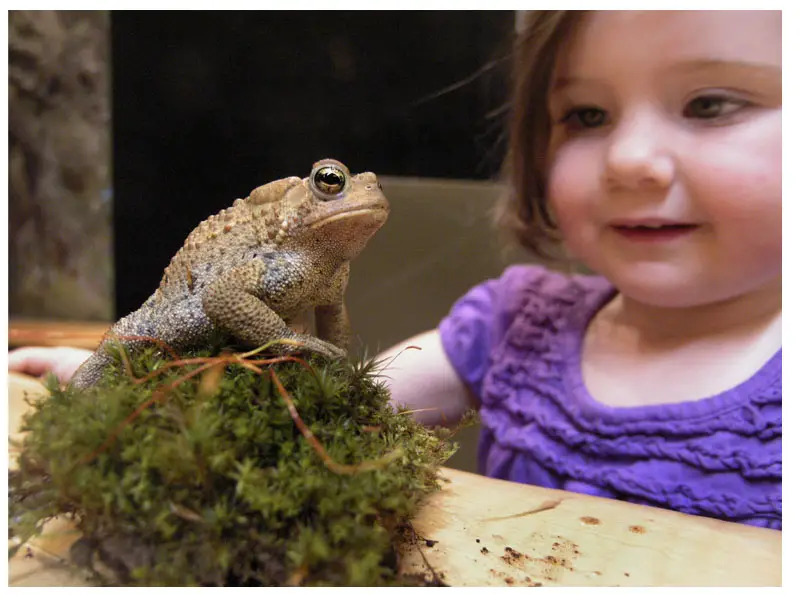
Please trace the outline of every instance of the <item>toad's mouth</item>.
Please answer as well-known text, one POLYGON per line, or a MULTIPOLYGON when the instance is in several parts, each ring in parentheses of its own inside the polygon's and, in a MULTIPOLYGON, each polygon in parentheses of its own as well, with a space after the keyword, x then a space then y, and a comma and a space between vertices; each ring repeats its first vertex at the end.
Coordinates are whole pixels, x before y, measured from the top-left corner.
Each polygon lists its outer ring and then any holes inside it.
POLYGON ((389 209, 385 204, 379 203, 372 205, 355 207, 351 209, 337 210, 334 214, 328 215, 322 215, 315 220, 307 223, 308 228, 314 230, 329 225, 336 222, 345 220, 349 221, 353 220, 374 221, 382 224, 388 217, 389 209))

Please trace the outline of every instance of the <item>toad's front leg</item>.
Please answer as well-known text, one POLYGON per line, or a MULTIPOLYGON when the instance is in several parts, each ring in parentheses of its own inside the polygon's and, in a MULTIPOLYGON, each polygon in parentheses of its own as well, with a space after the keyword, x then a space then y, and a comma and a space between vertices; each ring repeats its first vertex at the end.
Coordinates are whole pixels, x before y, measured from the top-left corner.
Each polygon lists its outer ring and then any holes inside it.
MULTIPOLYGON (((261 299, 267 292, 267 266, 258 258, 250 262, 227 272, 220 277, 205 290, 202 300, 203 310, 214 325, 232 335, 243 344, 256 347, 277 339, 289 339, 297 342, 309 350, 331 357, 339 357, 344 355, 343 350, 330 343, 310 335, 295 333, 280 316, 261 299)), ((280 353, 287 353, 297 351, 297 347, 286 343, 273 349, 280 353)), ((272 289, 271 293, 281 293, 281 289, 272 289)), ((274 279, 270 284, 276 286, 274 279)))

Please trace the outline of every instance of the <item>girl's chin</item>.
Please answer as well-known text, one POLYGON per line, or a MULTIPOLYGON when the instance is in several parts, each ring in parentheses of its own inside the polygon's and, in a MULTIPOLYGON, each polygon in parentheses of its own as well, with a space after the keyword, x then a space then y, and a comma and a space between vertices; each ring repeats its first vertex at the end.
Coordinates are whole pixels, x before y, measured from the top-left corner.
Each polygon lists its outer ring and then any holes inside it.
POLYGON ((686 274, 667 269, 637 269, 636 272, 623 272, 613 273, 608 278, 614 286, 624 296, 644 304, 666 308, 683 308, 717 301, 722 299, 719 290, 710 285, 707 278, 690 277, 686 274))

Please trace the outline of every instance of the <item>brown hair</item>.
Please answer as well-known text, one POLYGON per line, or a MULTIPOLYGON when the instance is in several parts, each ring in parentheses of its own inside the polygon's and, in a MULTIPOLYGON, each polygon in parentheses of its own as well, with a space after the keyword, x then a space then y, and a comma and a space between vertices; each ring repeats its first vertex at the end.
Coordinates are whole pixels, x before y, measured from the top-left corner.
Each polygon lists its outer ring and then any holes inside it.
POLYGON ((561 44, 585 11, 527 11, 514 45, 509 127, 509 146, 504 166, 506 176, 510 181, 510 190, 495 207, 495 223, 512 234, 520 244, 543 260, 560 259, 560 236, 555 222, 546 202, 546 161, 550 130, 550 120, 547 107, 547 96, 556 56, 561 44))

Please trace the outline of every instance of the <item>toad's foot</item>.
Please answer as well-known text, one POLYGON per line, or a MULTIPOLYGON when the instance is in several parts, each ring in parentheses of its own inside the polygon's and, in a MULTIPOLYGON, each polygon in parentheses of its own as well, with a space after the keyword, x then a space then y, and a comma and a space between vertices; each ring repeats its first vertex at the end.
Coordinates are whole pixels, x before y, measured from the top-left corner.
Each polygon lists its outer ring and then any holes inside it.
POLYGON ((299 352, 311 352, 319 354, 329 359, 338 359, 345 358, 347 354, 345 350, 329 342, 311 335, 305 334, 294 333, 273 341, 260 347, 267 353, 275 355, 280 355, 295 354, 299 352))

